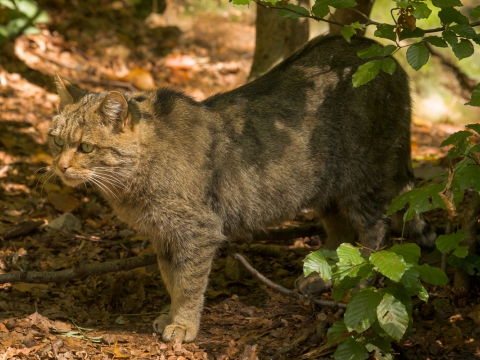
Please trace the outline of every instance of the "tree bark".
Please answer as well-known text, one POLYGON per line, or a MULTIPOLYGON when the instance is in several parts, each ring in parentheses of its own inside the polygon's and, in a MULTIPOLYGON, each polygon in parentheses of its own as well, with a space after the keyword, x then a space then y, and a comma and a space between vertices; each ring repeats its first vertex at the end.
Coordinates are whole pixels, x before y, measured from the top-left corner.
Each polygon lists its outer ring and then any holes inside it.
MULTIPOLYGON (((262 75, 279 62, 290 55, 308 40, 309 36, 309 27, 307 19, 294 19, 296 20, 287 19, 279 15, 276 10, 267 8, 257 4, 256 15, 256 42, 253 62, 248 81, 251 81, 262 75)), ((298 4, 308 8, 309 4, 309 0, 299 0, 298 4)))
MULTIPOLYGON (((350 9, 355 9, 359 11, 369 17, 375 0, 357 0, 358 5, 352 8, 342 9, 337 9, 334 14, 330 16, 330 20, 333 20, 339 23, 347 25, 357 21, 360 23, 366 23, 367 19, 356 11, 350 9)), ((333 24, 329 24, 329 33, 333 35, 336 34, 340 34, 343 27, 338 25, 333 24)), ((364 36, 365 31, 360 29, 356 29, 357 35, 360 36, 364 36)))

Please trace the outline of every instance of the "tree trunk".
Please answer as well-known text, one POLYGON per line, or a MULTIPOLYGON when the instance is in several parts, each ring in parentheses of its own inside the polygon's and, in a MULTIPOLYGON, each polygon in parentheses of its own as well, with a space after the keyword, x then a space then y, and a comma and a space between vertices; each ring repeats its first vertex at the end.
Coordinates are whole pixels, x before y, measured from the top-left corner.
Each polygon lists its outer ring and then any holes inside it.
MULTIPOLYGON (((480 196, 478 192, 474 190, 466 211, 464 217, 462 228, 467 235, 465 240, 460 244, 463 246, 469 246, 469 253, 476 253, 477 237, 477 224, 480 213, 480 196)), ((464 292, 468 292, 470 289, 470 275, 460 268, 456 268, 454 280, 454 287, 457 291, 464 292)))
MULTIPOLYGON (((309 27, 307 19, 294 19, 296 20, 287 19, 279 15, 276 10, 257 5, 256 30, 256 42, 253 62, 250 74, 248 80, 250 81, 260 76, 282 60, 287 57, 307 41, 309 37, 309 27)), ((308 0, 299 0, 298 4, 309 7, 308 0)))
MULTIPOLYGON (((337 9, 334 14, 329 17, 329 20, 332 20, 342 24, 348 25, 354 22, 364 23, 368 20, 356 11, 350 9, 355 9, 366 15, 368 17, 370 16, 371 10, 375 0, 357 0, 358 5, 353 8, 343 9, 337 9)), ((329 24, 329 31, 332 35, 336 34, 340 34, 343 27, 338 25, 333 24, 329 24)), ((356 29, 357 35, 360 36, 364 36, 365 32, 364 30, 356 29)))

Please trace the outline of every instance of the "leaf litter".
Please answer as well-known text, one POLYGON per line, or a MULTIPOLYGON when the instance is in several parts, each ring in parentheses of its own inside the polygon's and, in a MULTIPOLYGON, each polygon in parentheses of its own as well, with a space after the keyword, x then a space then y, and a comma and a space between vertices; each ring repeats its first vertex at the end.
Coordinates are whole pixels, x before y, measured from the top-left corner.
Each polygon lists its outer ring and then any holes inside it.
MULTIPOLYGON (((42 358, 71 359, 260 359, 270 357, 298 360, 305 353, 310 358, 330 355, 335 349, 325 346, 326 340, 320 331, 317 337, 318 312, 325 314, 322 326, 331 326, 340 315, 329 309, 313 309, 310 301, 291 299, 276 293, 256 281, 226 253, 220 253, 213 265, 199 336, 190 344, 165 343, 152 331, 151 323, 168 306, 168 296, 155 266, 73 280, 62 284, 38 284, 20 283, 0 285, 0 356, 5 359, 42 358)), ((149 17, 143 27, 143 20, 133 19, 129 11, 120 6, 117 22, 107 16, 116 2, 102 1, 85 1, 83 12, 64 1, 55 0, 49 10, 53 23, 44 27, 40 35, 25 35, 17 39, 14 45, 15 54, 31 68, 50 76, 55 72, 90 90, 102 90, 120 87, 146 89, 156 86, 174 86, 199 99, 216 92, 235 88, 245 82, 253 56, 254 30, 252 17, 233 8, 220 13, 203 12, 189 18, 178 18, 155 28, 154 23, 168 18, 149 17), (176 22, 189 25, 181 28, 171 25, 176 22), (131 33, 136 42, 132 42, 124 33, 131 33)), ((0 272, 61 270, 88 263, 109 261, 147 254, 153 251, 146 238, 121 223, 98 194, 92 188, 72 189, 43 174, 52 160, 46 146, 46 131, 58 104, 57 96, 49 91, 53 84, 35 85, 22 76, 22 67, 17 71, 0 59, 0 235, 3 239, 0 251, 0 272), (49 225, 65 217, 57 228, 49 225)), ((429 303, 415 302, 414 331, 394 349, 404 358, 473 358, 479 354, 480 316, 477 283, 473 291, 469 294, 456 294, 451 289, 431 288, 432 299, 429 303)), ((321 232, 286 240, 263 240, 250 245, 236 244, 237 248, 262 274, 291 290, 297 276, 302 273, 303 259, 310 251, 320 247, 325 236, 321 232)), ((413 156, 420 164, 430 159, 442 159, 446 154, 438 146, 443 138, 459 129, 454 126, 440 126, 415 118, 413 129, 413 156)), ((311 214, 300 214, 279 228, 299 227, 315 222, 311 214)), ((447 214, 441 213, 433 217, 434 221, 443 221, 447 214)), ((331 301, 331 293, 326 293, 321 296, 331 301)))

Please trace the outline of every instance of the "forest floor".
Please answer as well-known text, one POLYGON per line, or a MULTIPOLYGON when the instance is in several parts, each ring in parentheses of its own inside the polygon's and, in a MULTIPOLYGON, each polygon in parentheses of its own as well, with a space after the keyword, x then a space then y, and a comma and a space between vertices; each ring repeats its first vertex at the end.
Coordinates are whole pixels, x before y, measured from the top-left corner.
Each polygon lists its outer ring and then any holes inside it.
MULTIPOLYGON (((24 35, 2 50, 0 60, 0 272, 61 270, 89 263, 97 263, 153 253, 148 240, 120 222, 93 188, 74 189, 42 177, 51 159, 46 146, 46 131, 57 109, 58 97, 54 94, 52 76, 54 72, 88 90, 147 88, 154 86, 173 86, 198 99, 239 86, 246 82, 254 51, 254 23, 252 14, 233 8, 220 12, 202 12, 185 20, 174 17, 174 10, 163 16, 151 16, 147 25, 142 19, 134 18, 122 1, 84 1, 80 10, 66 1, 43 1, 53 20, 39 35, 24 35), (66 213, 73 213, 75 221, 68 231, 46 226, 66 213)), ((168 297, 155 265, 136 269, 72 280, 62 284, 5 283, 0 285, 0 358, 5 359, 223 359, 311 359, 329 356, 336 349, 325 346, 325 336, 316 332, 318 313, 326 313, 328 327, 342 314, 330 309, 313 309, 309 303, 285 297, 260 284, 224 252, 220 252, 213 266, 199 336, 190 344, 164 343, 152 330, 152 322, 161 313, 168 310, 168 297)), ((480 359, 480 290, 477 281, 468 293, 456 293, 450 288, 429 288, 430 302, 414 301, 414 331, 394 347, 397 359, 480 359)), ((235 244, 236 250, 245 255, 258 270, 272 280, 290 289, 302 271, 302 259, 310 252, 321 247, 325 234, 320 230, 290 237, 257 239, 251 244, 235 244)), ((417 166, 417 176, 425 178, 445 165, 445 151, 438 148, 441 140, 462 127, 446 123, 436 124, 414 117, 412 149, 417 166)), ((311 214, 306 213, 279 225, 279 229, 303 228, 315 222, 311 214)), ((437 211, 429 216, 430 221, 442 228, 446 215, 437 211)), ((438 263, 438 253, 427 257, 431 263, 438 263)), ((322 298, 330 299, 331 293, 325 293, 322 298)))

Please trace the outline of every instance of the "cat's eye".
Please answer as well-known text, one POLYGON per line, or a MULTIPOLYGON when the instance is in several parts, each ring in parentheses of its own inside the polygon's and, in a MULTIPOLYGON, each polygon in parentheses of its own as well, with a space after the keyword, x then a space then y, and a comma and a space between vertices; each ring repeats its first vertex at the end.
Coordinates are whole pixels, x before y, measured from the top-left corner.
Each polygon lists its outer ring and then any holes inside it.
POLYGON ((64 145, 64 140, 59 137, 60 136, 55 136, 54 139, 54 141, 56 145, 61 147, 62 146, 64 145))
POLYGON ((92 144, 86 143, 82 143, 81 146, 82 151, 86 153, 89 153, 93 151, 94 147, 92 144))

